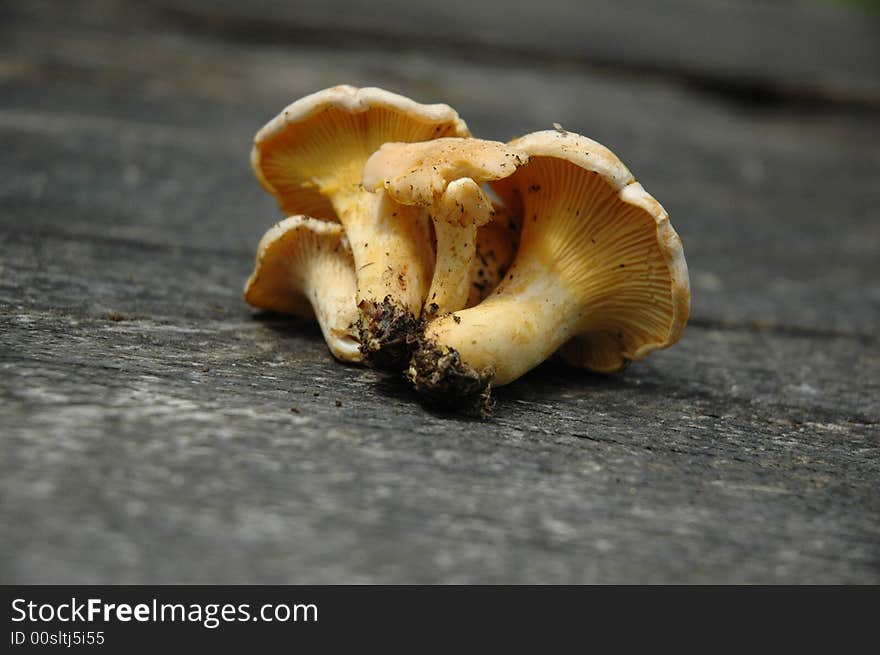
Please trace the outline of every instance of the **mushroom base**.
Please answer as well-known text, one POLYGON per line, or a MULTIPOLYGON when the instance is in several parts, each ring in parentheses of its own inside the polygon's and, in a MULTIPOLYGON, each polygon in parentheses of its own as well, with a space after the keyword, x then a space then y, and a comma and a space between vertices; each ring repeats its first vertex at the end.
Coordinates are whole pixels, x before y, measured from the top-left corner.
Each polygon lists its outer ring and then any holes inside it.
POLYGON ((431 404, 453 412, 483 418, 491 416, 494 404, 491 394, 491 382, 494 372, 490 367, 479 373, 472 367, 462 361, 459 352, 455 349, 441 347, 429 340, 422 340, 413 355, 406 375, 419 394, 431 404))
POLYGON ((381 303, 364 300, 359 303, 360 316, 357 326, 361 352, 369 365, 379 369, 400 371, 405 368, 415 345, 415 336, 420 330, 421 322, 407 309, 393 302, 387 295, 381 303))

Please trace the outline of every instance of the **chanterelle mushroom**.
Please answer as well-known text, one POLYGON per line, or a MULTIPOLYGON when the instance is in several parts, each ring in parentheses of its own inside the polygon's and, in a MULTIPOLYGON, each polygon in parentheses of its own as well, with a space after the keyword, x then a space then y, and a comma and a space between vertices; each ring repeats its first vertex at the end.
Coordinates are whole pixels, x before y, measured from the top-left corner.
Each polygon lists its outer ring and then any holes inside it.
POLYGON ((414 329, 429 283, 434 261, 425 209, 397 206, 384 195, 367 192, 361 185, 364 165, 371 154, 386 142, 424 141, 447 136, 469 137, 467 127, 454 110, 445 104, 425 105, 380 89, 336 86, 295 101, 257 133, 252 152, 253 169, 264 187, 277 198, 285 213, 303 213, 323 219, 340 220, 351 243, 357 280, 357 299, 360 310, 359 329, 362 350, 370 363, 382 367, 400 366, 408 355, 407 335, 414 329))
POLYGON ((479 188, 481 183, 506 177, 528 161, 528 155, 502 143, 477 139, 444 138, 420 143, 387 143, 371 156, 364 169, 364 187, 370 190, 385 189, 394 201, 401 204, 430 207, 436 236, 437 252, 433 279, 425 301, 424 316, 428 318, 463 308, 467 301, 470 289, 470 274, 476 251, 477 229, 490 221, 494 214, 492 203, 479 188))
POLYGON ((530 154, 530 162, 511 176, 492 185, 507 206, 520 206, 524 220, 519 251, 506 277, 491 296, 477 306, 432 321, 426 326, 423 341, 411 362, 408 376, 420 392, 440 400, 487 410, 489 385, 500 386, 515 380, 574 338, 565 351, 570 361, 601 371, 612 371, 657 349, 669 346, 680 338, 689 313, 690 292, 687 269, 680 241, 662 207, 634 179, 630 172, 610 150, 588 138, 568 132, 545 131, 527 135, 509 144, 530 154))
POLYGON ((281 221, 266 232, 259 243, 254 270, 245 286, 245 299, 252 307, 307 317, 316 316, 328 347, 334 356, 342 361, 359 362, 362 358, 355 324, 359 318, 355 300, 356 284, 352 254, 341 224, 298 215, 281 221))

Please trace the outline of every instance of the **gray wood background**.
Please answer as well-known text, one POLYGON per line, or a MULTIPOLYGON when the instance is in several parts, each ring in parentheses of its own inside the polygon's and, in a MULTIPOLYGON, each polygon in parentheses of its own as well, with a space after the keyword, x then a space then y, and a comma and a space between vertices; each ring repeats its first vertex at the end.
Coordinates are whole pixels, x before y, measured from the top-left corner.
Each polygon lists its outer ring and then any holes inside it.
POLYGON ((779 3, 679 0, 670 3, 544 0, 525 10, 503 2, 309 1, 138 2, 10 0, 0 8, 0 581, 8 583, 243 582, 576 582, 581 583, 880 582, 880 39, 880 14, 856 3, 797 0, 779 3), (314 325, 251 313, 240 298, 258 238, 280 215, 248 170, 249 140, 265 121, 296 97, 338 83, 382 86, 424 102, 445 101, 457 108, 477 136, 504 139, 559 123, 611 146, 669 211, 684 243, 693 286, 693 317, 681 343, 610 379, 547 364, 499 393, 497 416, 489 422, 468 421, 431 413, 394 377, 333 362, 314 325))

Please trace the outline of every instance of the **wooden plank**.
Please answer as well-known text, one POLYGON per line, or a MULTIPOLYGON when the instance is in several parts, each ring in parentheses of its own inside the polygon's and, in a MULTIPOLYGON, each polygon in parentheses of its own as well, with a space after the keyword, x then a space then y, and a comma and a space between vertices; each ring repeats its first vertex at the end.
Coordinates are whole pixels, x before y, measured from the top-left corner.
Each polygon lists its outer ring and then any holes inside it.
MULTIPOLYGON (((501 393, 498 418, 479 424, 428 414, 393 381, 368 370, 330 363, 317 331, 274 322, 201 319, 111 321, 68 313, 6 310, 0 335, 1 398, 0 525, 5 535, 1 574, 9 582, 196 582, 462 581, 581 582, 865 582, 878 581, 877 412, 867 424, 851 416, 846 396, 859 395, 838 354, 858 359, 857 346, 844 338, 819 355, 813 343, 693 330, 687 349, 613 381, 546 368, 501 393), (842 404, 814 413, 802 388, 825 385, 810 374, 827 360, 839 362, 829 375, 849 390, 828 389, 842 404), (749 394, 752 379, 760 379, 758 393, 749 394), (680 361, 695 353, 699 359, 683 367, 680 361)), ((877 358, 866 373, 876 380, 877 358)))
POLYGON ((439 43, 429 56, 364 45, 337 47, 232 42, 169 27, 167 14, 125 3, 88 2, 50 15, 37 3, 16 4, 0 39, 0 490, 0 578, 10 582, 880 582, 877 479, 880 472, 880 352, 875 330, 880 312, 879 234, 873 214, 879 192, 867 183, 879 171, 877 117, 835 106, 808 112, 738 106, 653 77, 645 80, 521 59, 466 58, 439 43), (449 100, 480 135, 503 138, 558 122, 612 145, 670 210, 685 243, 695 288, 694 320, 681 343, 610 379, 572 371, 550 362, 499 393, 498 416, 485 422, 463 420, 423 408, 397 377, 333 362, 313 324, 250 314, 240 297, 258 237, 278 216, 248 171, 247 150, 253 131, 292 98, 338 81, 379 84, 426 101, 449 100))
POLYGON ((662 8, 647 0, 623 3, 612 0, 546 0, 538 4, 448 0, 442 3, 412 3, 405 0, 378 0, 372 3, 307 0, 291 3, 268 0, 250 2, 189 0, 179 1, 155 0, 155 4, 184 19, 189 28, 239 36, 256 42, 268 37, 287 42, 292 38, 362 47, 365 43, 384 42, 390 50, 437 48, 467 52, 469 57, 485 55, 546 63, 572 60, 618 71, 622 70, 643 75, 669 74, 703 87, 758 100, 782 97, 819 98, 878 106, 880 100, 880 19, 876 13, 839 3, 818 3, 801 0, 782 4, 694 0, 664 2, 662 8))
POLYGON ((334 49, 354 51, 379 46, 390 52, 461 52, 470 60, 490 58, 545 66, 574 61, 597 69, 641 76, 674 77, 701 89, 758 102, 774 102, 781 98, 843 102, 876 107, 880 99, 880 20, 876 11, 846 3, 821 3, 799 0, 779 4, 712 0, 677 0, 663 3, 662 10, 649 0, 621 3, 610 0, 546 0, 537 5, 451 0, 441 3, 412 3, 405 0, 378 0, 371 2, 299 0, 295 3, 267 0, 242 3, 231 0, 153 0, 149 3, 90 0, 69 5, 43 0, 7 2, 4 10, 16 18, 33 17, 44 23, 107 26, 126 29, 135 24, 152 26, 158 33, 175 24, 194 31, 256 42, 332 44, 334 49))

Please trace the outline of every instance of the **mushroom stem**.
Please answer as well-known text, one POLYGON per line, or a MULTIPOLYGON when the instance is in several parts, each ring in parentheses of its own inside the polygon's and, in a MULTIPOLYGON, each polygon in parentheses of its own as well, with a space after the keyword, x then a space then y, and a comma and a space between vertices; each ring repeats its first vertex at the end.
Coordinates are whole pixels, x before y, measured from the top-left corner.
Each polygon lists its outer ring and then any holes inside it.
MULTIPOLYGON (((459 311, 432 321, 425 328, 422 349, 427 346, 441 356, 453 350, 459 354, 461 366, 449 375, 484 376, 484 388, 504 385, 514 380, 546 359, 565 342, 579 332, 581 315, 565 309, 581 302, 568 293, 557 283, 555 275, 535 261, 515 263, 508 275, 492 295, 476 307, 459 311)), ((409 377, 420 391, 428 391, 425 381, 433 375, 429 371, 436 363, 422 356, 413 359, 415 369, 411 367, 409 377)))
POLYGON ((476 253, 476 244, 479 227, 491 221, 495 213, 491 201, 485 196, 476 182, 469 178, 462 178, 449 183, 442 195, 432 203, 432 218, 435 230, 437 256, 431 285, 426 298, 423 313, 427 319, 464 308, 468 300, 476 253))
POLYGON ((427 212, 424 208, 397 205, 390 200, 385 192, 371 193, 359 187, 347 193, 334 193, 330 197, 351 245, 357 282, 357 305, 360 311, 358 326, 362 351, 368 362, 379 368, 400 368, 409 358, 411 337, 417 330, 419 316, 432 272, 433 253, 427 223, 427 212))
POLYGON ((437 246, 437 257, 435 265, 435 274, 425 302, 425 311, 426 319, 442 315, 465 306, 469 295, 471 280, 471 268, 474 257, 477 227, 473 222, 466 225, 452 224, 442 217, 433 217, 437 246))

